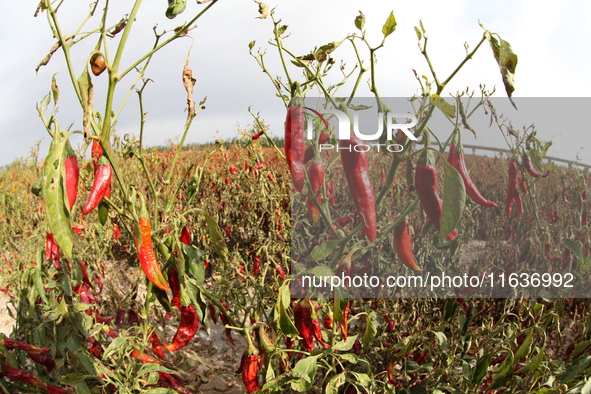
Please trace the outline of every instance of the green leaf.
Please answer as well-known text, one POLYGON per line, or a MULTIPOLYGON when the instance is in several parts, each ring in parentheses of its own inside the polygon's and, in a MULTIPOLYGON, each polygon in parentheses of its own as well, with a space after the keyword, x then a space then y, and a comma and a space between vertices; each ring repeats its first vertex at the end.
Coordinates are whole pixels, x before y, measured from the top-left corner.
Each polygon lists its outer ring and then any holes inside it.
POLYGON ((531 372, 536 370, 539 366, 543 360, 545 355, 544 351, 542 349, 536 348, 538 351, 537 355, 528 363, 526 364, 520 369, 515 373, 519 374, 523 374, 531 372))
POLYGON ((501 364, 497 370, 494 374, 491 384, 488 386, 487 390, 493 390, 502 387, 511 379, 513 371, 513 359, 514 359, 512 351, 507 351, 508 355, 506 359, 501 364))
POLYGON ((521 360, 526 357, 528 356, 531 351, 532 346, 533 342, 533 331, 530 331, 526 338, 515 354, 515 357, 514 364, 518 363, 521 360))
POLYGON ((145 392, 145 394, 178 394, 178 392, 174 390, 165 388, 155 388, 157 389, 152 389, 145 392))
POLYGON ((454 230, 457 226, 465 206, 466 193, 464 183, 462 178, 458 171, 445 160, 442 160, 444 167, 444 173, 445 177, 444 182, 444 189, 442 215, 441 219, 440 232, 441 237, 444 238, 454 230))
POLYGON ((288 314, 286 309, 289 305, 291 297, 290 296, 289 288, 287 285, 283 285, 280 289, 277 304, 279 315, 279 325, 284 335, 292 338, 296 338, 299 334, 299 333, 292 320, 288 314))
POLYGON ((420 41, 422 38, 422 34, 419 28, 415 26, 414 28, 418 39, 420 41))
POLYGON ((346 374, 347 373, 343 372, 333 377, 327 384, 325 390, 326 394, 338 394, 339 390, 339 389, 346 381, 346 374))
POLYGON ((353 353, 341 353, 343 354, 338 354, 338 358, 339 357, 344 360, 353 364, 357 364, 359 360, 359 357, 353 353))
POLYGON ((573 356, 576 357, 577 357, 585 350, 591 346, 591 340, 584 340, 577 344, 573 352, 573 356))
POLYGON ((489 354, 482 357, 478 360, 474 369, 472 380, 472 384, 477 385, 485 377, 492 358, 492 355, 489 354))
POLYGON ((108 357, 110 356, 117 351, 122 347, 128 342, 128 337, 120 337, 114 338, 105 351, 104 356, 104 357, 108 357))
POLYGON ((499 37, 499 39, 493 34, 487 31, 485 35, 491 46, 495 60, 496 60, 499 66, 502 76, 503 83, 508 96, 510 99, 515 89, 515 72, 518 61, 518 57, 513 51, 509 43, 499 37))
POLYGON ((45 207, 49 224, 50 231, 65 257, 68 259, 72 259, 73 242, 70 221, 69 206, 66 199, 67 199, 65 188, 65 144, 67 140, 60 132, 56 131, 43 167, 43 192, 45 207))
POLYGON ((323 277, 330 276, 334 276, 334 272, 331 268, 326 265, 320 265, 311 269, 309 272, 317 277, 321 278, 323 277))
POLYGON ((430 100, 431 104, 435 106, 443 112, 447 117, 454 118, 456 117, 456 109, 454 105, 449 103, 443 98, 436 94, 432 94, 430 100))
POLYGON ((391 12, 382 28, 382 32, 385 38, 395 31, 397 24, 396 20, 394 16, 393 12, 391 12))
POLYGON ((299 361, 298 362, 292 371, 292 376, 296 377, 299 379, 291 382, 291 387, 295 390, 301 392, 307 391, 312 387, 317 370, 317 360, 320 355, 314 356, 309 356, 299 361))
POLYGON ((364 27, 366 19, 366 17, 360 10, 358 17, 357 15, 354 21, 355 27, 361 31, 364 27))
POLYGON ((573 361, 571 365, 567 369, 561 381, 561 383, 565 384, 575 378, 580 373, 586 369, 591 359, 591 356, 587 355, 573 361))
POLYGON ((225 242, 224 238, 220 229, 216 221, 209 215, 203 211, 203 214, 206 220, 210 237, 218 254, 224 263, 227 264, 228 262, 228 254, 229 252, 225 242))
POLYGON ((518 258, 518 263, 520 263, 524 262, 529 254, 531 247, 531 241, 532 240, 528 239, 525 244, 518 258))
POLYGON ((186 0, 168 0, 168 7, 165 14, 167 18, 172 19, 176 17, 178 15, 185 11, 186 5, 186 0))
POLYGON ((362 343, 363 347, 367 349, 373 342, 376 336, 377 332, 377 330, 372 318, 369 314, 366 317, 366 327, 362 341, 362 343))
POLYGON ((188 265, 188 273, 190 273, 199 285, 204 285, 205 272, 203 256, 203 253, 195 247, 191 245, 182 244, 183 252, 185 256, 185 260, 188 265))
POLYGON ((335 240, 330 240, 322 244, 315 246, 310 254, 307 257, 305 261, 310 262, 323 260, 328 257, 343 240, 341 239, 333 239, 335 240))
POLYGON ((354 344, 357 339, 358 335, 352 335, 354 336, 349 336, 346 340, 338 342, 332 347, 332 350, 336 351, 340 351, 347 352, 352 349, 352 348, 354 344))
POLYGON ((448 345, 448 341, 446 335, 442 332, 433 332, 437 339, 439 344, 443 350, 447 350, 449 347, 448 345))
POLYGON ((563 240, 565 244, 566 247, 572 252, 580 259, 584 256, 584 249, 582 243, 579 241, 572 240, 564 236, 563 240))

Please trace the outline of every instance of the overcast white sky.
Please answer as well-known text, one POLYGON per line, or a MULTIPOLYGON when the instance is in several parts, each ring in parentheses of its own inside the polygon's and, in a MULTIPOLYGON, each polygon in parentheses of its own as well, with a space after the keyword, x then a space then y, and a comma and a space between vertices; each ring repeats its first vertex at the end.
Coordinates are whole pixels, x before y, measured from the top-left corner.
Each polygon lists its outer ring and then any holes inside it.
MULTIPOLYGON (((362 2, 349 0, 285 0, 268 2, 292 33, 285 45, 298 54, 306 54, 315 46, 342 39, 346 34, 356 31, 353 22, 360 9, 367 16, 366 29, 375 43, 381 38, 381 27, 390 11, 394 12, 399 25, 378 55, 378 80, 382 96, 412 96, 418 89, 412 70, 428 75, 426 64, 419 52, 413 27, 422 19, 430 38, 431 57, 441 77, 447 75, 464 56, 464 42, 474 47, 483 35, 479 22, 511 43, 518 56, 515 97, 587 97, 591 88, 591 54, 589 49, 591 17, 591 3, 585 0, 547 1, 534 0, 514 1, 505 0, 489 1, 452 0, 362 2)), ((196 42, 189 61, 196 79, 195 100, 208 95, 207 108, 199 114, 188 138, 190 142, 210 141, 217 137, 230 138, 237 134, 238 126, 247 127, 253 122, 247 107, 261 113, 274 135, 282 135, 284 111, 271 83, 248 53, 247 44, 254 39, 267 53, 267 66, 276 74, 281 72, 276 51, 267 44, 272 32, 272 21, 255 19, 257 6, 252 0, 220 0, 198 23, 198 28, 191 33, 196 42)), ((80 129, 81 110, 74 101, 61 51, 36 75, 34 69, 54 43, 44 15, 32 18, 38 1, 0 2, 0 84, 2 91, 0 98, 0 166, 27 155, 36 141, 42 140, 40 156, 46 155, 49 139, 37 116, 35 105, 49 91, 52 74, 56 73, 61 92, 59 119, 62 129, 73 122, 75 129, 80 129)), ((145 91, 146 139, 148 145, 162 144, 180 136, 185 119, 185 95, 180 76, 190 40, 180 39, 155 57, 146 75, 154 81, 145 91)), ((549 155, 591 163, 589 128, 582 112, 571 114, 570 122, 579 127, 543 128, 545 111, 541 112, 537 124, 542 139, 555 141, 549 155)), ((203 7, 190 0, 186 12, 171 21, 164 18, 167 0, 145 0, 130 42, 131 50, 122 61, 127 65, 153 44, 152 27, 159 22, 158 30, 171 29, 183 23, 189 15, 203 7)), ((478 90, 481 83, 490 88, 496 86, 500 96, 504 94, 500 74, 487 43, 445 91, 445 96, 468 87, 478 90)), ((81 0, 65 1, 62 11, 62 28, 68 33, 85 14, 88 2, 81 0)), ((137 100, 133 95, 117 126, 117 133, 138 133, 137 100)), ((94 42, 74 46, 73 55, 78 76, 94 42)), ((131 8, 132 0, 112 1, 111 22, 115 23, 131 8)), ((95 79, 97 109, 102 110, 101 99, 106 75, 95 79)), ((352 64, 350 47, 343 46, 333 55, 337 59, 346 59, 352 64)), ((484 136, 474 144, 495 144, 484 136)), ((121 83, 121 95, 130 84, 121 83)))

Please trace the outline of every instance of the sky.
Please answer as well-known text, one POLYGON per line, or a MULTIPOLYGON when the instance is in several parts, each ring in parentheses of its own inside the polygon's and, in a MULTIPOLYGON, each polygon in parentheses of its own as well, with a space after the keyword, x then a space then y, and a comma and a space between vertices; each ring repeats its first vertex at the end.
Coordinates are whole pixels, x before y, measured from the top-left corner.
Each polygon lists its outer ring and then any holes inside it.
MULTIPOLYGON (((591 138, 583 116, 589 103, 591 56, 588 27, 591 23, 591 2, 583 0, 552 1, 482 1, 452 0, 359 2, 347 0, 281 0, 268 3, 289 33, 284 45, 297 55, 308 54, 314 47, 340 40, 347 34, 357 32, 353 22, 360 10, 367 16, 365 26, 370 43, 377 45, 382 38, 381 27, 392 10, 398 27, 378 52, 377 77, 380 94, 385 97, 408 97, 417 93, 419 88, 413 69, 420 75, 429 75, 428 67, 418 48, 414 28, 422 21, 429 37, 429 53, 438 74, 444 76, 450 73, 465 55, 465 42, 472 48, 479 42, 483 31, 479 24, 509 41, 518 57, 515 98, 578 98, 576 108, 567 115, 546 110, 529 111, 527 116, 509 113, 516 121, 535 122, 540 139, 554 141, 548 155, 591 164, 591 138)), ((163 145, 180 138, 186 117, 186 95, 181 80, 182 67, 192 42, 189 65, 196 80, 194 95, 197 102, 207 95, 206 108, 199 113, 187 138, 187 142, 207 142, 216 138, 229 139, 252 127, 253 119, 247 109, 260 114, 274 136, 282 136, 285 111, 272 83, 249 54, 248 43, 256 40, 254 50, 266 51, 265 64, 273 75, 283 74, 277 50, 268 43, 273 34, 271 18, 257 19, 257 4, 250 0, 220 0, 197 23, 189 38, 179 39, 155 56, 145 76, 151 79, 144 93, 144 109, 146 113, 145 140, 147 145, 163 145)), ((48 65, 35 72, 35 67, 54 44, 45 13, 33 18, 37 2, 5 2, 0 2, 0 52, 4 61, 0 63, 0 138, 0 167, 28 155, 39 141, 41 159, 46 155, 50 139, 37 114, 36 105, 50 90, 51 78, 55 73, 60 92, 58 119, 62 128, 80 129, 82 112, 75 99, 61 51, 56 53, 48 65)), ((157 31, 171 30, 204 7, 189 0, 186 11, 173 20, 164 18, 167 0, 144 1, 122 62, 124 68, 152 47, 154 39, 153 28, 157 23, 157 31)), ((444 91, 443 97, 469 88, 477 91, 480 84, 497 90, 497 96, 504 97, 501 76, 489 46, 485 43, 444 91)), ((119 135, 138 134, 139 110, 137 96, 133 91, 115 129, 119 135)), ((72 32, 88 10, 88 1, 66 0, 60 10, 62 30, 72 32)), ((96 40, 76 44, 72 49, 76 76, 81 73, 96 40)), ((132 8, 133 0, 119 0, 110 7, 110 23, 114 24, 132 8)), ((349 71, 354 63, 351 46, 345 43, 333 54, 338 66, 343 59, 349 71)), ((107 73, 94 79, 96 109, 102 111, 107 73)), ((504 147, 502 138, 493 138, 484 133, 466 143, 504 147)), ((131 84, 132 76, 120 83, 116 98, 117 105, 131 84)), ((97 16, 89 20, 85 30, 89 30, 99 22, 97 16)), ((366 79, 359 94, 369 96, 366 79)), ((116 37, 111 43, 110 53, 115 51, 116 37)), ((334 72, 331 81, 338 82, 338 72, 334 72)), ((296 67, 291 67, 291 75, 298 76, 296 67)), ((367 60, 367 50, 360 53, 367 60)), ((73 139, 75 148, 81 141, 73 139)))

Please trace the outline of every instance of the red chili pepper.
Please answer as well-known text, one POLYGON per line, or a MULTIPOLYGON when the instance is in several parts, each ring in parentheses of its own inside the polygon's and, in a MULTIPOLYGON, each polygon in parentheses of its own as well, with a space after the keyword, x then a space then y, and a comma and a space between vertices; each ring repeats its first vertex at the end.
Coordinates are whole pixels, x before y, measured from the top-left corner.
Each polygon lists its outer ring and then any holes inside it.
POLYGON ((169 274, 168 278, 173 297, 170 303, 171 305, 176 307, 180 309, 181 307, 181 291, 180 282, 178 274, 174 268, 170 268, 169 274))
POLYGON ((567 187, 563 187, 562 194, 562 198, 565 203, 570 206, 573 204, 568 200, 567 193, 566 193, 568 188, 567 187))
POLYGON ((193 305, 181 306, 181 319, 177 331, 174 336, 172 344, 165 346, 168 351, 175 351, 181 349, 187 345, 195 335, 199 327, 199 320, 195 309, 193 305))
POLYGON ((81 213, 86 214, 94 210, 108 193, 110 194, 110 186, 112 173, 112 169, 107 160, 102 156, 95 170, 93 185, 87 202, 81 213))
POLYGON ((182 380, 177 376, 173 374, 169 374, 164 372, 158 371, 158 373, 159 377, 176 391, 182 394, 192 394, 182 386, 184 384, 182 380))
POLYGON ((158 358, 159 356, 160 360, 165 358, 164 354, 163 347, 158 336, 156 332, 152 332, 150 336, 150 341, 152 345, 152 349, 158 358))
POLYGON ((518 174, 517 163, 513 158, 509 162, 508 172, 509 180, 507 192, 506 205, 506 213, 508 218, 511 218, 512 214, 512 207, 514 203, 517 203, 518 215, 521 216, 524 210, 523 206, 523 202, 518 189, 518 174))
POLYGON ((256 140, 260 138, 263 134, 264 136, 264 131, 260 131, 258 132, 252 136, 252 140, 256 140))
POLYGON ((144 352, 143 352, 140 357, 140 353, 138 349, 134 349, 131 354, 131 356, 143 362, 148 363, 160 363, 160 361, 154 357, 144 352))
POLYGON ((317 226, 320 219, 320 211, 314 202, 314 196, 316 196, 316 200, 319 206, 322 204, 322 196, 321 189, 324 181, 325 171, 325 167, 323 163, 319 161, 315 161, 310 164, 308 171, 308 177, 310 182, 311 188, 308 198, 307 206, 308 208, 308 216, 312 225, 317 226))
POLYGON ((142 195, 141 210, 138 225, 138 232, 135 237, 136 249, 137 247, 139 261, 142 269, 150 281, 159 288, 165 291, 169 291, 170 289, 162 273, 154 252, 151 234, 151 227, 148 214, 143 196, 142 195))
POLYGON ((35 375, 29 372, 12 367, 4 363, 0 368, 0 375, 5 377, 13 381, 21 381, 35 386, 43 389, 49 392, 57 394, 67 394, 68 391, 52 385, 46 383, 42 381, 35 375))
POLYGON ((324 341, 322 337, 322 332, 320 324, 318 320, 314 319, 312 319, 313 334, 316 339, 320 344, 322 346, 325 348, 329 348, 331 346, 325 342, 324 341))
POLYGON ((349 140, 340 140, 340 151, 341 159, 349 188, 351 194, 357 211, 362 221, 364 234, 370 242, 374 242, 376 237, 376 226, 377 220, 374 194, 369 173, 369 164, 367 152, 358 152, 354 150, 354 146, 362 145, 363 141, 357 137, 354 133, 351 133, 349 140))
POLYGON ((119 226, 117 224, 113 224, 113 239, 115 240, 119 240, 121 235, 120 232, 119 226))
POLYGON ((70 145, 69 140, 66 143, 66 154, 67 156, 65 162, 66 184, 66 190, 69 204, 69 208, 71 211, 73 207, 76 200, 78 191, 79 175, 80 172, 78 163, 77 158, 70 145))
POLYGON ((304 165, 305 149, 304 131, 305 125, 305 115, 303 107, 296 104, 295 97, 290 104, 287 114, 285 124, 285 150, 287 162, 290 167, 292 182, 296 190, 300 192, 303 190, 305 175, 304 176, 305 169, 304 165))
POLYGON ((278 266, 276 269, 276 272, 278 276, 282 281, 286 279, 287 276, 286 275, 282 267, 278 266))
MULTIPOLYGON (((311 160, 314 158, 314 149, 312 146, 308 146, 305 151, 304 160, 304 164, 306 164, 311 160)), ((323 132, 321 132, 319 140, 319 144, 324 144, 328 141, 329 137, 329 135, 323 132)))
POLYGON ((472 180, 466 167, 464 155, 461 145, 456 149, 456 144, 451 144, 447 160, 460 174, 464 182, 466 193, 474 202, 484 207, 498 207, 497 204, 484 198, 472 180), (450 160, 450 155, 452 156, 451 161, 450 160))
POLYGON ((59 247, 55 241, 52 233, 48 232, 46 235, 45 261, 52 261, 55 268, 59 270, 61 267, 61 263, 59 251, 59 247))
MULTIPOLYGON (((427 164, 422 160, 417 163, 415 177, 415 185, 421 205, 427 216, 438 231, 440 229, 442 210, 443 204, 438 192, 438 185, 436 167, 431 164, 427 164)), ((455 240, 457 234, 457 230, 454 230, 446 236, 450 240, 455 240)))
MULTIPOLYGON (((530 176, 537 178, 543 175, 533 166, 533 164, 531 158, 527 155, 522 155, 522 160, 524 167, 530 176)), ((544 176, 548 176, 548 172, 544 175, 544 176)))
POLYGON ((417 272, 421 272, 422 270, 416 263, 412 251, 412 247, 411 238, 408 232, 408 220, 404 219, 399 225, 394 228, 394 245, 395 251, 397 255, 403 264, 417 272))
POLYGON ((255 256, 253 260, 253 266, 250 273, 252 276, 256 276, 259 275, 260 271, 261 263, 261 257, 259 256, 255 256))
POLYGON ((332 311, 330 314, 326 314, 323 319, 323 325, 325 329, 329 329, 329 330, 333 328, 334 316, 333 318, 332 311))
POLYGON ((562 262, 562 258, 553 256, 551 252, 551 245, 548 241, 544 246, 544 251, 549 260, 553 262, 562 262))
POLYGON ((525 194, 529 193, 529 191, 525 177, 526 176, 523 176, 519 178, 519 186, 522 192, 525 194))
POLYGON ((192 238, 190 229, 188 225, 185 225, 181 231, 180 240, 183 243, 187 245, 191 245, 191 238, 192 238))
POLYGON ((343 311, 343 316, 341 322, 341 330, 343 338, 343 339, 347 339, 348 335, 348 317, 350 310, 350 303, 349 301, 346 307, 343 311))
POLYGON ((394 364, 396 360, 393 357, 388 363, 386 368, 388 379, 389 382, 395 386, 398 387, 399 383, 396 380, 394 376, 394 364))
POLYGON ((249 394, 260 390, 258 386, 257 377, 258 372, 259 368, 259 357, 257 354, 253 354, 249 355, 245 352, 242 357, 241 364, 242 380, 249 394))
POLYGON ((98 162, 103 153, 103 149, 99 141, 100 140, 94 139, 93 142, 91 150, 91 155, 94 167, 96 168, 98 166, 98 162))
POLYGON ((303 343, 302 350, 306 352, 310 352, 314 349, 313 335, 314 335, 312 323, 311 313, 311 309, 309 301, 305 299, 296 305, 294 309, 294 315, 295 325, 300 335, 303 339, 303 343))

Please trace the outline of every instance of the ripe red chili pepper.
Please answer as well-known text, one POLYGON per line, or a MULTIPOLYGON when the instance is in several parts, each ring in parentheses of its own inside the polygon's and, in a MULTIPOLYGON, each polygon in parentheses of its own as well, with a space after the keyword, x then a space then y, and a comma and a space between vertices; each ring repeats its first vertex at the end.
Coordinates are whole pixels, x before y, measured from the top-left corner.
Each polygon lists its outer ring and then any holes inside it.
POLYGON ((562 262, 562 258, 560 257, 553 256, 551 252, 551 245, 548 241, 544 246, 544 251, 550 261, 555 262, 562 262))
POLYGON ((94 172, 94 182, 87 202, 81 213, 86 214, 95 209, 106 195, 110 193, 110 188, 112 172, 112 169, 108 161, 102 156, 94 172))
POLYGON ((152 349, 158 358, 159 356, 160 360, 165 358, 164 354, 163 347, 158 336, 156 332, 152 332, 150 336, 150 341, 152 345, 152 349))
POLYGON ((522 160, 524 167, 530 176, 537 178, 543 175, 533 166, 533 164, 531 158, 527 155, 522 155, 522 160))
POLYGON ((160 363, 160 361, 154 357, 144 352, 143 352, 140 357, 140 353, 138 349, 134 349, 131 354, 131 356, 143 362, 150 363, 160 363))
POLYGON ((91 154, 93 165, 96 168, 98 166, 98 162, 103 153, 103 149, 99 141, 100 140, 94 139, 93 142, 91 150, 91 154))
POLYGON ((395 251, 397 255, 403 264, 417 272, 421 272, 422 270, 416 263, 412 251, 412 247, 411 238, 408 232, 408 220, 404 219, 399 225, 394 228, 394 245, 395 251))
POLYGON ((320 212, 313 199, 315 195, 318 205, 322 205, 322 196, 321 189, 324 181, 325 167, 323 163, 319 161, 315 161, 310 164, 308 171, 308 177, 310 182, 311 188, 308 198, 307 206, 308 208, 308 214, 310 221, 313 226, 317 226, 320 219, 320 212))
POLYGON ((305 176, 304 173, 305 169, 304 165, 305 149, 304 131, 305 125, 305 117, 304 108, 296 104, 299 100, 294 97, 288 108, 285 124, 285 151, 287 162, 290 167, 292 182, 296 190, 300 192, 303 190, 305 176))
POLYGON ((259 356, 255 354, 248 355, 246 350, 242 357, 241 364, 242 380, 249 394, 260 390, 258 386, 257 380, 257 376, 259 368, 259 356))
MULTIPOLYGON (((305 151, 304 162, 304 164, 308 164, 307 163, 314 158, 314 149, 312 146, 308 146, 305 151)), ((321 132, 319 140, 319 144, 325 144, 328 140, 329 139, 329 135, 323 132, 321 132)))
POLYGON ((334 318, 332 312, 329 313, 331 314, 326 314, 323 319, 323 325, 325 329, 332 329, 333 327, 334 318))
POLYGON ((305 299, 296 305, 294 309, 294 315, 295 325, 300 335, 303 339, 303 343, 302 350, 306 352, 310 352, 314 349, 313 335, 314 335, 312 323, 311 313, 311 309, 309 301, 305 299))
POLYGON ((250 276, 255 276, 259 275, 260 271, 261 263, 261 257, 259 256, 255 256, 253 259, 253 265, 250 274, 252 275, 250 276))
POLYGON ((519 186, 522 192, 525 194, 529 193, 529 191, 525 177, 526 176, 523 176, 519 178, 519 186))
POLYGON ((508 172, 509 180, 507 192, 506 205, 506 213, 508 218, 511 218, 512 214, 512 207, 514 203, 517 203, 518 215, 521 216, 524 210, 523 206, 523 202, 518 189, 518 175, 517 162, 513 159, 509 160, 508 172))
POLYGON ((265 134, 264 133, 265 132, 261 131, 258 132, 252 136, 252 140, 256 140, 261 137, 261 136, 265 134))
POLYGON ((168 351, 175 351, 181 349, 187 345, 195 335, 199 327, 199 320, 195 309, 193 305, 181 306, 181 317, 177 331, 174 336, 172 344, 165 346, 168 351))
POLYGON ((120 232, 119 226, 117 224, 113 224, 113 239, 115 240, 119 240, 121 235, 120 232))
MULTIPOLYGON (((442 210, 443 204, 438 192, 438 185, 436 167, 431 164, 427 164, 422 160, 417 163, 415 177, 415 185, 421 205, 427 216, 438 231, 440 229, 442 210)), ((455 240, 457 233, 456 229, 446 236, 450 240, 455 240)))
POLYGON ((55 268, 60 270, 61 266, 61 262, 60 258, 59 247, 54 240, 52 233, 48 232, 46 235, 45 261, 52 261, 55 268))
POLYGON ((328 343, 324 342, 324 341, 322 337, 322 332, 320 324, 318 320, 316 319, 312 319, 313 334, 316 339, 320 344, 322 346, 325 348, 329 348, 330 346, 328 343))
POLYGON ((340 140, 340 151, 341 159, 349 188, 351 194, 357 211, 362 221, 364 234, 370 242, 374 242, 376 237, 376 225, 377 221, 376 212, 375 200, 369 172, 369 164, 367 152, 356 152, 353 147, 364 143, 352 132, 349 140, 340 140))
POLYGON ((67 156, 65 162, 66 184, 66 190, 69 204, 69 208, 71 211, 76 200, 78 191, 79 175, 80 172, 78 163, 77 158, 71 147, 71 146, 68 140, 66 143, 66 154, 67 156))
POLYGON ((464 182, 466 193, 475 203, 485 207, 498 207, 497 204, 484 198, 472 180, 466 167, 464 155, 461 145, 456 149, 456 144, 451 144, 447 160, 460 174, 464 182), (449 159, 451 154, 451 160, 449 159))
POLYGON ((4 376, 9 379, 13 381, 21 381, 35 386, 45 390, 49 393, 54 394, 68 394, 68 391, 64 389, 58 387, 44 382, 40 380, 37 376, 29 372, 12 367, 4 363, 0 368, 0 376, 4 376))
POLYGON ((350 310, 350 303, 349 301, 346 307, 343 311, 343 315, 340 325, 341 323, 341 330, 343 338, 343 339, 347 339, 348 337, 348 317, 350 310))
POLYGON ((185 225, 181 231, 180 240, 183 243, 187 245, 190 245, 191 243, 191 233, 190 229, 188 225, 185 225))
POLYGON ((159 288, 165 291, 169 291, 170 289, 160 269, 160 267, 153 248, 151 233, 151 227, 148 214, 143 196, 142 197, 141 208, 137 231, 138 232, 135 237, 136 249, 137 247, 139 261, 142 269, 150 281, 159 288))

